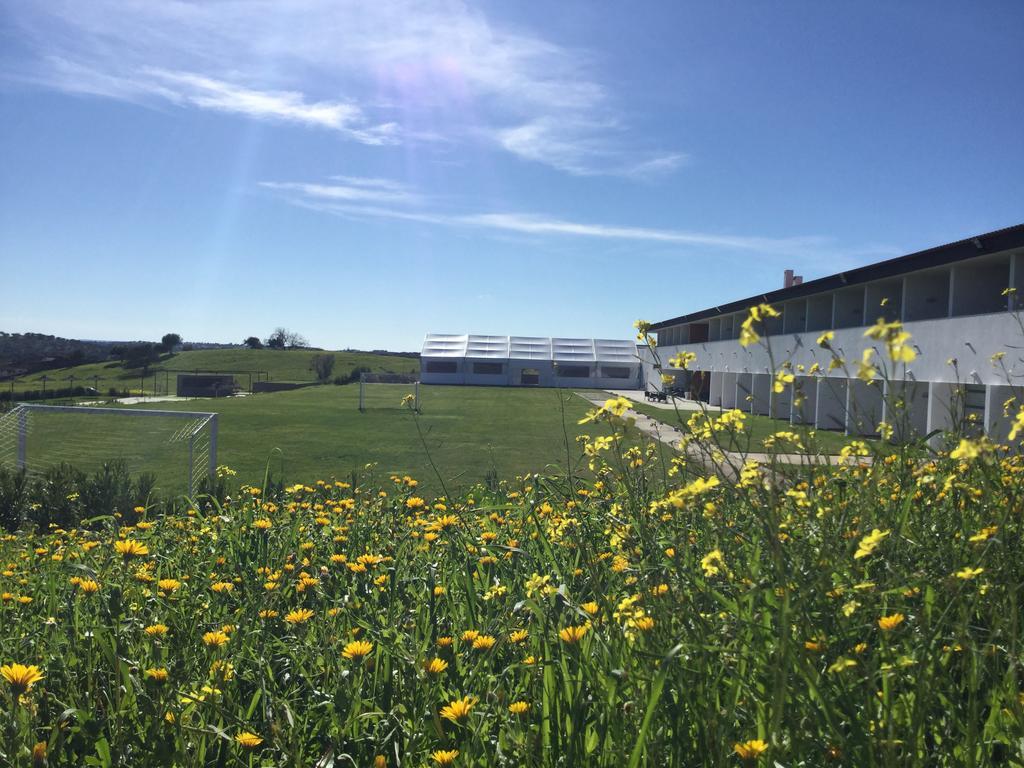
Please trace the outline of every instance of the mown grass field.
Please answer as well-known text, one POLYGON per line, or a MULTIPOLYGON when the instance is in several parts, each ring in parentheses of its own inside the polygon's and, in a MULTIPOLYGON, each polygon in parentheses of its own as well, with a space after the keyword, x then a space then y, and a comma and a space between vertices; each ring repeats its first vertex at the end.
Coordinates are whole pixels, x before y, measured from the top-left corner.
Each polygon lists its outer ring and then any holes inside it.
MULTIPOLYGON (((136 406, 141 409, 218 412, 219 416, 218 463, 232 467, 245 481, 261 483, 268 466, 274 478, 292 481, 321 478, 344 478, 372 463, 380 476, 410 474, 439 493, 440 481, 431 466, 431 460, 448 488, 462 488, 490 477, 506 479, 554 466, 564 473, 567 463, 579 464, 576 437, 589 431, 577 423, 590 405, 569 391, 420 385, 421 413, 418 429, 411 413, 399 404, 412 385, 373 384, 367 387, 367 411, 358 411, 358 385, 331 385, 238 398, 207 399, 136 406)), ((124 458, 132 471, 156 471, 165 490, 183 491, 187 457, 185 444, 169 446, 166 439, 182 425, 171 420, 59 415, 34 417, 28 452, 34 462, 63 459, 84 470, 93 470, 105 459, 124 458)))
MULTIPOLYGON (((201 504, 192 512, 149 518, 144 510, 65 529, 22 530, 0 540, 0 765, 179 766, 626 766, 851 766, 932 768, 1014 766, 1024 761, 1024 694, 1021 680, 1024 462, 981 440, 926 461, 903 455, 821 471, 812 463, 785 478, 754 464, 733 483, 679 461, 667 473, 656 445, 645 445, 606 409, 588 429, 594 437, 584 449, 592 480, 541 475, 438 497, 411 479, 383 477, 324 483, 321 472, 268 498, 251 486, 232 489, 228 506, 201 504)), ((442 432, 474 400, 442 408, 445 390, 427 395, 423 414, 442 432)), ((471 462, 480 444, 466 440, 460 461, 471 462)), ((503 434, 510 421, 491 421, 488 435, 503 434)), ((539 443, 516 454, 528 462, 539 443)))
MULTIPOLYGON (((174 394, 176 381, 174 372, 164 375, 163 371, 200 371, 213 372, 250 371, 263 373, 260 379, 278 382, 315 382, 316 376, 309 366, 313 357, 327 352, 308 350, 256 350, 231 348, 185 351, 163 356, 160 361, 151 365, 144 380, 141 369, 125 369, 119 362, 95 363, 45 371, 14 380, 13 386, 16 391, 41 389, 45 375, 48 389, 71 386, 72 375, 76 386, 94 386, 104 395, 111 388, 162 394, 174 394)), ((336 361, 332 376, 347 376, 354 368, 365 367, 375 372, 414 373, 420 369, 418 359, 393 355, 352 352, 333 352, 336 361)), ((235 383, 244 388, 248 387, 250 377, 239 374, 235 383)), ((11 382, 4 382, 4 386, 10 388, 11 382)))

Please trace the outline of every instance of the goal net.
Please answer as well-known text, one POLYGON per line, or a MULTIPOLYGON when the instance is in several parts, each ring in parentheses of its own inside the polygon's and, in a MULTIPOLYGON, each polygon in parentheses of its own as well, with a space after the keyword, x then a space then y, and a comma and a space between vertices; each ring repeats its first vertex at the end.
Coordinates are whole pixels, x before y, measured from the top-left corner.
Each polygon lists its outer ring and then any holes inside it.
POLYGON ((217 456, 217 414, 212 413, 96 407, 21 404, 0 417, 0 466, 9 469, 24 470, 30 477, 39 477, 56 465, 66 463, 83 472, 93 473, 107 463, 120 461, 131 474, 150 473, 156 476, 158 486, 165 492, 194 494, 202 478, 215 472, 217 456))
POLYGON ((378 373, 361 373, 359 388, 359 411, 394 409, 402 407, 404 398, 411 395, 413 408, 420 411, 419 384, 418 375, 412 374, 378 373))

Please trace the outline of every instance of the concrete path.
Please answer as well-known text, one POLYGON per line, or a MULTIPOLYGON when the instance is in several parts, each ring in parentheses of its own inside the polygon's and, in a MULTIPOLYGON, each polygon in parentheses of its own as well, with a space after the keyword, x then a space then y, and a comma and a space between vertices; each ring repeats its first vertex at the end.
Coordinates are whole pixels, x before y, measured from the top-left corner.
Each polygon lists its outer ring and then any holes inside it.
POLYGON ((655 408, 670 410, 677 410, 696 411, 703 410, 720 413, 721 409, 717 406, 711 406, 706 403, 682 398, 669 397, 668 402, 664 403, 646 400, 644 390, 606 390, 614 396, 621 396, 639 403, 645 404, 655 408))
MULTIPOLYGON (((853 457, 845 459, 835 455, 824 455, 745 453, 723 451, 724 459, 718 464, 717 469, 728 475, 733 475, 747 461, 754 461, 760 464, 781 463, 795 465, 805 464, 814 459, 833 465, 843 463, 871 463, 871 457, 853 457)), ((641 432, 678 450, 680 441, 684 434, 679 428, 666 424, 630 408, 626 415, 635 419, 635 425, 641 432)), ((577 392, 576 394, 598 407, 602 406, 609 396, 595 392, 577 392)), ((696 446, 691 445, 686 448, 688 457, 708 465, 708 451, 702 451, 696 446)), ((608 391, 615 396, 621 396, 633 399, 628 393, 637 394, 636 390, 608 391)), ((684 401, 696 406, 687 410, 698 410, 700 406, 690 401, 684 401)), ((643 391, 639 391, 639 396, 643 398, 643 391)))

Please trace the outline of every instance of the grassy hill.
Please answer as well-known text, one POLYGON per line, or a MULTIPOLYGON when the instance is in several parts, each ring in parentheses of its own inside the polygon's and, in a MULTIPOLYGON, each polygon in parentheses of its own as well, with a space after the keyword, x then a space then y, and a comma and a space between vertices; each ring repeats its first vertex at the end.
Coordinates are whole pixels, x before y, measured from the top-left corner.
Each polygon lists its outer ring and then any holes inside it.
MULTIPOLYGON (((44 375, 47 389, 70 386, 72 375, 76 386, 95 386, 102 394, 112 387, 118 390, 128 389, 134 392, 143 389, 148 393, 166 394, 166 386, 173 395, 175 386, 174 371, 237 372, 245 371, 262 373, 261 379, 276 382, 308 382, 316 379, 309 365, 314 355, 326 353, 310 350, 283 350, 228 348, 187 351, 162 356, 159 362, 151 365, 143 383, 141 369, 126 369, 118 362, 95 363, 45 371, 15 379, 13 386, 15 391, 42 389, 44 375)), ((347 376, 354 368, 365 367, 377 372, 412 373, 419 370, 418 359, 400 356, 359 352, 333 352, 336 361, 332 377, 347 376)), ((238 375, 235 382, 247 389, 249 379, 248 375, 238 375)))

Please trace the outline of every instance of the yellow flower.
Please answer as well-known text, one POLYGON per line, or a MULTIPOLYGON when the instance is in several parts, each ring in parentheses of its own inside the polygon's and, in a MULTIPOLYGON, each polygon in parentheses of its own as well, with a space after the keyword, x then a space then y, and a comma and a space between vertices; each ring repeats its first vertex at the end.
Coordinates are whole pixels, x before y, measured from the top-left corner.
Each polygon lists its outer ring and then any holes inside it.
POLYGON ((461 699, 452 701, 451 703, 443 707, 440 712, 441 717, 449 720, 454 723, 459 723, 466 719, 477 702, 475 698, 468 696, 461 699))
POLYGON ((834 332, 830 331, 826 331, 819 336, 816 343, 820 346, 824 347, 828 347, 833 340, 835 336, 834 332))
POLYGON ((158 683, 164 683, 168 678, 168 670, 165 668, 157 668, 149 668, 145 670, 145 677, 158 683))
POLYGON ((569 626, 560 630, 559 637, 566 643, 571 645, 579 642, 586 635, 590 628, 589 624, 574 626, 569 626))
POLYGON ((855 660, 845 657, 841 657, 828 667, 828 672, 831 674, 839 673, 846 669, 858 665, 855 660))
POLYGON ((222 631, 213 631, 204 633, 203 637, 202 637, 204 644, 210 647, 219 647, 228 643, 230 639, 226 633, 222 631))
POLYGON ((385 755, 377 754, 374 759, 374 768, 387 768, 387 761, 385 755))
POLYGON ((586 613, 592 616, 598 613, 599 609, 598 603, 594 601, 589 601, 591 602, 584 603, 580 606, 586 613))
POLYGON ((980 567, 976 568, 966 567, 955 573, 956 578, 965 580, 969 580, 973 579, 984 571, 984 568, 980 567))
POLYGON ((257 735, 250 732, 246 731, 240 733, 235 736, 235 741, 243 748, 249 750, 255 749, 263 743, 263 739, 257 735))
POLYGON ((345 659, 352 660, 359 660, 371 653, 373 649, 373 643, 366 641, 356 640, 347 644, 343 650, 342 655, 345 659))
POLYGON ((178 590, 181 586, 181 582, 175 579, 160 579, 157 583, 158 588, 162 591, 167 592, 172 592, 178 590))
POLYGON ((793 383, 796 377, 793 374, 783 370, 779 370, 775 375, 773 385, 773 390, 777 395, 784 391, 786 386, 793 383))
POLYGON ((528 637, 529 634, 527 630, 522 629, 514 631, 510 634, 509 638, 512 643, 519 643, 525 641, 528 637))
POLYGON ((668 361, 671 368, 687 369, 688 365, 696 360, 697 357, 695 353, 687 351, 682 351, 668 361))
POLYGON ((269 609, 266 609, 259 611, 258 616, 262 619, 273 619, 279 617, 279 612, 275 610, 269 609))
POLYGON ((632 620, 632 626, 641 631, 646 632, 651 630, 655 625, 655 620, 649 616, 642 616, 632 620))
POLYGON ((451 765, 455 761, 459 754, 459 750, 437 750, 432 753, 432 758, 436 764, 443 766, 451 765))
POLYGON ((290 612, 285 616, 285 621, 291 624, 299 624, 304 623, 314 616, 314 611, 309 609, 298 609, 290 612))
POLYGON ((983 454, 989 447, 986 443, 980 440, 974 441, 967 439, 961 439, 957 447, 950 452, 950 458, 957 460, 969 461, 977 458, 983 454))
POLYGON ((754 739, 744 742, 734 744, 734 751, 743 761, 753 761, 766 751, 768 747, 767 743, 759 739, 754 739))
POLYGON ((262 531, 266 531, 272 527, 272 522, 268 519, 257 519, 253 521, 252 526, 254 528, 262 531))
POLYGON ((234 584, 230 582, 216 582, 211 585, 211 590, 217 593, 226 593, 232 591, 234 588, 234 584))
POLYGON ((969 537, 969 541, 973 543, 978 543, 986 541, 998 532, 998 526, 989 526, 982 529, 977 533, 969 537))
POLYGON ((43 679, 43 675, 39 667, 32 665, 15 664, 0 666, 0 674, 10 685, 15 695, 19 696, 28 691, 37 682, 43 679))
POLYGON ((160 637, 164 635, 168 632, 168 628, 166 625, 157 623, 146 627, 144 631, 149 637, 160 637))
POLYGON ((878 625, 882 630, 887 632, 892 630, 899 626, 905 620, 905 616, 901 613, 896 613, 886 616, 884 616, 878 620, 878 625))
POLYGON ((862 538, 854 555, 854 559, 860 559, 868 556, 873 553, 878 544, 891 533, 889 530, 882 531, 876 528, 871 533, 862 538))
POLYGON ((449 666, 448 662, 440 658, 432 658, 425 666, 426 671, 430 674, 436 675, 445 671, 449 666))
POLYGON ((147 546, 135 540, 129 539, 115 541, 114 546, 117 552, 126 558, 135 557, 140 557, 149 554, 149 550, 147 546))
POLYGON ((525 714, 530 708, 530 703, 523 701, 516 701, 509 705, 508 709, 511 714, 518 715, 525 714))
POLYGON ((916 352, 909 344, 911 336, 908 332, 904 331, 902 325, 899 321, 887 322, 880 318, 875 325, 865 331, 864 336, 877 340, 885 342, 890 359, 895 362, 909 363, 916 359, 916 352))
POLYGON ((475 650, 490 650, 495 644, 496 640, 493 636, 485 635, 480 635, 473 640, 472 648, 475 650))
POLYGON ((97 581, 89 579, 83 579, 78 582, 77 586, 81 593, 87 595, 91 595, 100 591, 100 585, 97 581))
POLYGON ((719 549, 715 549, 703 557, 701 561, 701 567, 707 577, 713 576, 718 574, 725 569, 725 565, 723 553, 719 549))
POLYGON ((1008 436, 1008 440, 1014 440, 1020 431, 1024 429, 1024 406, 1018 412, 1015 418, 1008 436))
POLYGON ((33 768, 37 766, 45 766, 47 761, 47 755, 48 743, 45 741, 41 741, 34 744, 31 755, 32 764, 33 768))
POLYGON ((857 371, 856 376, 867 384, 874 380, 877 370, 871 362, 874 354, 874 348, 868 348, 863 351, 861 360, 857 362, 857 371))

